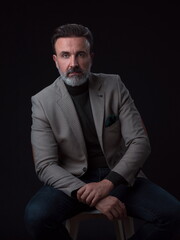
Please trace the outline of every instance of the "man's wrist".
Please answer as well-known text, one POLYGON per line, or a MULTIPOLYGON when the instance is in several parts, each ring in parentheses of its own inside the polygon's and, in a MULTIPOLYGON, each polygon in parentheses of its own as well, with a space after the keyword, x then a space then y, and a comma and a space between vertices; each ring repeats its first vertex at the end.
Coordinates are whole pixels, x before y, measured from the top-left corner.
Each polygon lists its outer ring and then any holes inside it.
POLYGON ((109 191, 113 190, 114 186, 113 182, 111 182, 111 181, 107 179, 103 179, 101 182, 109 189, 109 191))

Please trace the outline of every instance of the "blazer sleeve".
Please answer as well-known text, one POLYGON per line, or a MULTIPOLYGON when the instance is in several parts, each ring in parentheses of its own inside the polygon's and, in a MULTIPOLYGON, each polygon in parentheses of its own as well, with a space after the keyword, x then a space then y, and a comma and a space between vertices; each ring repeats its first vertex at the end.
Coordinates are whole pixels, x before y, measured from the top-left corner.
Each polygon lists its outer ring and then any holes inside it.
POLYGON ((38 95, 36 95, 31 98, 32 102, 32 118, 31 139, 32 149, 35 168, 37 175, 42 182, 64 192, 70 196, 73 191, 83 186, 85 183, 81 181, 81 180, 64 169, 59 165, 58 143, 55 138, 51 127, 46 115, 45 111, 41 102, 38 98, 38 95))
POLYGON ((149 139, 141 117, 136 107, 132 98, 131 97, 129 92, 121 80, 119 76, 118 77, 117 86, 116 86, 119 102, 119 117, 121 129, 122 139, 123 137, 123 143, 125 147, 125 152, 121 158, 111 171, 113 171, 119 174, 129 183, 133 183, 134 179, 137 175, 142 167, 144 163, 151 151, 149 139))

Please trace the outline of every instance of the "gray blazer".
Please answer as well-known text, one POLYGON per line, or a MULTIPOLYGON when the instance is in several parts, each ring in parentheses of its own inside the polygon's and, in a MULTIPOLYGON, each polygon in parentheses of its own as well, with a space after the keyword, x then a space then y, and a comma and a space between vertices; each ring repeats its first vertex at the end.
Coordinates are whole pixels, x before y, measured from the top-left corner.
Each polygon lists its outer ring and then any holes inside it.
MULTIPOLYGON (((32 124, 31 139, 36 172, 40 180, 46 184, 53 186, 55 188, 63 191, 70 196, 72 191, 81 187, 86 184, 79 179, 87 170, 87 153, 84 139, 82 131, 74 105, 70 96, 60 76, 55 82, 32 97, 32 124)), ((135 178, 139 172, 150 152, 150 146, 148 138, 140 116, 128 91, 118 75, 102 74, 97 74, 91 73, 89 80, 89 95, 96 129, 99 141, 108 165, 110 169, 124 177, 129 184, 133 184, 135 178)))

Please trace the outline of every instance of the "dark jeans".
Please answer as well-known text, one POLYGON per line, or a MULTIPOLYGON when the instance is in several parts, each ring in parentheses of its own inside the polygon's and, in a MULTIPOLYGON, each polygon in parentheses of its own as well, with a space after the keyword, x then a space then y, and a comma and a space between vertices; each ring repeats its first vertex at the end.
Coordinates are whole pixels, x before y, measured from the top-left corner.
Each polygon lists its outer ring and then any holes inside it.
MULTIPOLYGON (((180 228, 180 203, 177 199, 161 188, 148 180, 143 178, 137 178, 134 185, 130 187, 124 185, 120 185, 111 192, 111 195, 118 197, 121 201, 125 203, 128 215, 137 218, 141 219, 145 222, 130 240, 170 240, 173 232, 180 228)), ((80 203, 75 199, 68 196, 64 193, 49 186, 44 186, 30 201, 27 206, 25 212, 25 221, 27 229, 33 239, 41 240, 71 240, 64 225, 64 221, 82 211, 86 211, 90 209, 87 205, 80 203)), ((108 173, 109 169, 105 168, 98 169, 89 171, 81 178, 85 183, 102 180, 108 173)))

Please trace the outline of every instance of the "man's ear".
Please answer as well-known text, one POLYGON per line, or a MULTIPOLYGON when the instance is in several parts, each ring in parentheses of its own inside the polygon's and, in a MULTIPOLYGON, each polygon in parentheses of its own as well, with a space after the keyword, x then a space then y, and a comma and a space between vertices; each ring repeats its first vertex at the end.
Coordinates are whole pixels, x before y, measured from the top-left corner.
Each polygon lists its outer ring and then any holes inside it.
POLYGON ((54 53, 53 55, 53 59, 55 63, 57 69, 59 69, 57 61, 57 57, 54 53))

